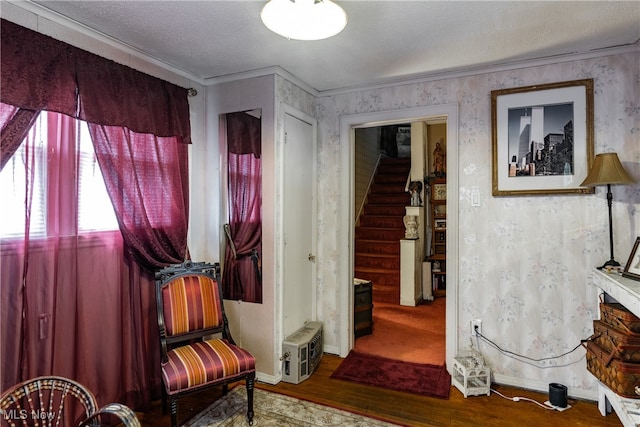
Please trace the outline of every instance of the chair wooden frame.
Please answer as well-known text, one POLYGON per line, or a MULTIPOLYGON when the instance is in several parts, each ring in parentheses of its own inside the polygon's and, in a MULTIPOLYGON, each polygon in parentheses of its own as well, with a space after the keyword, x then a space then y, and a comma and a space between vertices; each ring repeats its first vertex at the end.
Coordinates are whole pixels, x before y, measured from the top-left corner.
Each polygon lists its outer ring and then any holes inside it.
POLYGON ((212 264, 201 262, 186 261, 181 264, 172 265, 156 272, 155 276, 158 322, 160 334, 162 375, 164 385, 162 398, 163 410, 166 414, 167 403, 170 404, 172 427, 177 427, 177 419, 178 399, 181 395, 197 391, 214 386, 222 386, 223 394, 227 393, 229 383, 245 379, 247 394, 247 413, 246 417, 249 424, 253 426, 253 395, 255 376, 255 359, 245 350, 238 348, 231 335, 227 318, 224 309, 222 290, 218 280, 220 268, 218 263, 212 264), (252 366, 248 369, 226 376, 207 381, 201 384, 190 385, 171 390, 168 381, 167 369, 171 368, 170 363, 170 353, 176 349, 181 350, 185 347, 192 347, 197 344, 211 341, 224 341, 224 346, 237 349, 252 359, 252 366), (217 325, 198 329, 190 328, 187 332, 175 334, 169 334, 163 294, 163 290, 178 279, 193 278, 193 276, 204 276, 214 281, 219 305, 217 309, 221 314, 222 321, 217 325))
POLYGON ((97 402, 95 397, 88 389, 77 382, 63 377, 55 376, 41 376, 18 384, 5 391, 0 399, 0 409, 2 413, 3 425, 16 426, 23 426, 44 425, 54 425, 71 426, 71 420, 63 418, 68 415, 67 409, 73 406, 75 401, 81 405, 80 411, 73 412, 73 417, 84 417, 76 426, 80 427, 87 426, 96 427, 100 426, 102 417, 108 414, 118 419, 126 427, 140 427, 140 424, 134 412, 125 405, 118 403, 111 403, 97 410, 97 402))

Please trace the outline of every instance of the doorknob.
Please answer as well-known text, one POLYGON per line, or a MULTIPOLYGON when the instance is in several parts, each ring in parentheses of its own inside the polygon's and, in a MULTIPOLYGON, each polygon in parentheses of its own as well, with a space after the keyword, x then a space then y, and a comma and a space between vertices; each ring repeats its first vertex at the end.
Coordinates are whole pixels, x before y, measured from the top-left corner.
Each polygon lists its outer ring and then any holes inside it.
POLYGON ((315 262, 316 257, 313 254, 309 253, 308 258, 309 261, 314 262, 315 262))

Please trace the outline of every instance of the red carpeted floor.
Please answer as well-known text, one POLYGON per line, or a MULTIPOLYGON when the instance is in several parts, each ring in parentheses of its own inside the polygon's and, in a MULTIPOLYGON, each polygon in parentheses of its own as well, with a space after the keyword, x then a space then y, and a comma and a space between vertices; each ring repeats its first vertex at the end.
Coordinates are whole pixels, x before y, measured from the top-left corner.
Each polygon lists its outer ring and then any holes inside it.
POLYGON ((401 361, 437 365, 443 365, 445 361, 445 314, 446 298, 437 298, 433 301, 423 303, 415 307, 407 307, 396 304, 374 301, 373 316, 373 334, 363 336, 356 339, 354 349, 358 353, 370 354, 401 361))

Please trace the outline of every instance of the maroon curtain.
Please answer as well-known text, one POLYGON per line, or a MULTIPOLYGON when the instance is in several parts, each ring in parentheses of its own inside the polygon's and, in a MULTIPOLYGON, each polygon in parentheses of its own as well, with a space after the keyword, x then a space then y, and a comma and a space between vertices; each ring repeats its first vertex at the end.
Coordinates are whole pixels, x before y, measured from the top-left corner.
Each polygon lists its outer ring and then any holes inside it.
MULTIPOLYGON (((187 186, 186 153, 190 132, 187 90, 1 19, 0 24, 0 102, 13 106, 14 128, 11 119, 2 119, 2 164, 15 152, 19 135, 42 109, 90 121, 97 154, 122 229, 121 233, 59 234, 38 239, 29 235, 30 203, 25 204, 26 229, 23 239, 0 240, 1 318, 2 389, 37 375, 56 374, 70 377, 88 386, 102 404, 112 401, 121 401, 137 409, 144 409, 160 395, 159 346, 152 271, 146 269, 184 259, 186 251, 187 186), (129 185, 141 185, 135 192, 129 185)), ((49 193, 48 203, 61 206, 52 225, 73 223, 65 212, 75 214, 72 195, 59 200, 49 193)), ((64 174, 69 172, 66 165, 53 168, 64 174)))
POLYGON ((54 39, 0 18, 0 71, 0 102, 27 109, 54 111, 97 124, 125 127, 139 133, 149 133, 159 136, 176 136, 184 143, 190 143, 189 106, 185 89, 54 39))
POLYGON ((37 118, 40 111, 38 111, 21 108, 6 104, 0 102, 0 172, 4 166, 12 156, 26 136, 29 130, 37 118))
POLYGON ((235 113, 229 113, 225 115, 228 152, 239 155, 247 154, 251 154, 256 158, 261 158, 261 119, 245 112, 237 112, 235 113))
POLYGON ((24 234, 1 239, 0 276, 2 295, 0 306, 2 333, 0 339, 3 358, 1 366, 2 390, 26 379, 42 375, 60 375, 77 380, 92 390, 101 405, 117 400, 140 410, 149 409, 151 400, 159 396, 161 380, 159 369, 160 354, 156 323, 153 273, 143 269, 127 255, 120 231, 80 233, 78 229, 78 195, 77 166, 80 161, 76 143, 76 121, 70 117, 49 112, 47 129, 37 129, 37 124, 24 143, 20 160, 30 167, 24 169, 26 202, 24 234), (37 187, 42 182, 35 170, 42 155, 46 156, 47 207, 43 227, 36 223, 37 187), (43 146, 39 133, 48 135, 47 145, 43 146))
POLYGON ((261 162, 260 157, 261 135, 261 120, 245 113, 232 113, 226 115, 226 129, 228 149, 228 176, 229 238, 234 242, 226 245, 222 284, 225 298, 249 302, 262 303, 262 286, 259 262, 262 258, 261 235, 261 162))
POLYGON ((188 159, 187 145, 179 143, 177 137, 167 137, 163 138, 148 134, 139 134, 123 128, 88 124, 99 164, 120 225, 120 229, 128 249, 137 260, 147 269, 153 270, 166 265, 184 261, 187 250, 188 203, 188 159))
POLYGON ((58 112, 72 116, 76 115, 77 107, 77 99, 74 64, 75 58, 71 52, 78 49, 54 39, 5 20, 0 19, 0 44, 1 48, 0 63, 1 76, 0 81, 0 100, 5 103, 32 110, 45 110, 58 112))

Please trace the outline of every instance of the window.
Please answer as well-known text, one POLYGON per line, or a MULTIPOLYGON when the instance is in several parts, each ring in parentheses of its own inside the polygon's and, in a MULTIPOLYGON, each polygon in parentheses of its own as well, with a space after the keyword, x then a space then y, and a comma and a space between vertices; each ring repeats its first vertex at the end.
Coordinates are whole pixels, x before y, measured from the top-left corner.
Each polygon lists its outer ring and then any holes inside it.
POLYGON ((58 234, 63 236, 96 231, 118 230, 118 224, 99 169, 86 123, 60 114, 42 112, 38 119, 17 151, 0 173, 0 199, 3 205, 0 211, 0 238, 21 237, 25 233, 26 203, 30 200, 30 234, 32 238, 58 234))
POLYGON ((0 196, 3 206, 0 212, 0 236, 5 237, 20 236, 24 234, 25 228, 25 204, 27 188, 27 169, 34 171, 31 179, 33 183, 32 190, 31 231, 32 235, 45 235, 45 227, 44 176, 45 172, 44 154, 47 150, 43 147, 46 136, 42 136, 42 130, 46 128, 46 115, 41 114, 36 124, 31 129, 24 141, 0 173, 0 196), (27 148, 26 140, 28 140, 31 153, 27 148))
POLYGON ((107 192, 103 178, 96 159, 87 124, 80 121, 80 136, 79 140, 80 144, 79 181, 79 214, 78 226, 80 232, 94 231, 117 230, 118 225, 112 204, 107 192))

